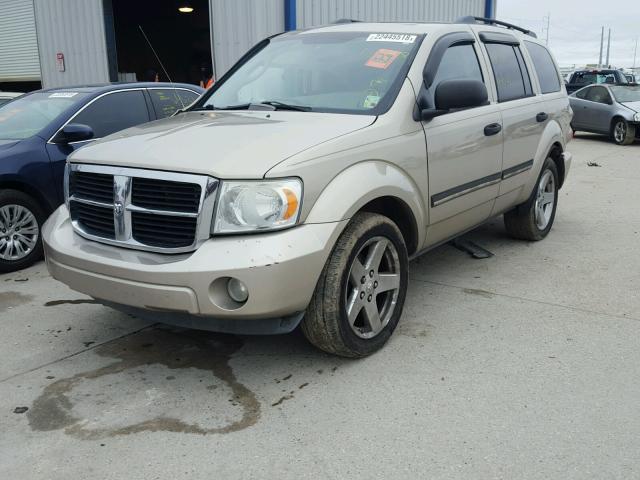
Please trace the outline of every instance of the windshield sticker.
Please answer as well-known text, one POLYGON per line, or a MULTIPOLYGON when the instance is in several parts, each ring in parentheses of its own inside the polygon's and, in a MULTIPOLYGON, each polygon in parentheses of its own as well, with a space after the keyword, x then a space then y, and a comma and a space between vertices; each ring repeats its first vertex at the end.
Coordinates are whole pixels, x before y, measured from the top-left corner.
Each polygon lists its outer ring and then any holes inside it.
POLYGON ((410 43, 414 43, 418 35, 401 34, 393 33, 377 33, 375 34, 370 34, 366 41, 369 42, 389 42, 410 43))
POLYGON ((380 96, 378 95, 367 95, 363 103, 363 108, 371 109, 376 107, 380 100, 380 96))
POLYGON ((78 92, 57 92, 52 94, 47 98, 71 98, 78 94, 76 93, 78 92))
POLYGON ((401 53, 400 51, 385 49, 379 49, 373 54, 365 64, 365 66, 381 69, 387 69, 393 62, 401 53))

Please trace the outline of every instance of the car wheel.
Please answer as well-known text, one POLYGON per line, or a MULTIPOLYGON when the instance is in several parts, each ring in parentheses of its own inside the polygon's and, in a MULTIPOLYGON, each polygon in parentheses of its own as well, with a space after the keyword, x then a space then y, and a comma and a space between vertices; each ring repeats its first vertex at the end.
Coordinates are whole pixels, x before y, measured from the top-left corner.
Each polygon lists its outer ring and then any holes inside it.
POLYGON ((405 299, 408 279, 408 255, 404 240, 398 227, 387 217, 377 214, 363 212, 356 214, 339 238, 323 270, 301 326, 303 333, 312 344, 326 352, 347 357, 364 357, 380 349, 387 341, 395 329, 402 312, 405 299))
POLYGON ((556 164, 551 158, 546 158, 542 170, 530 199, 525 203, 504 214, 504 221, 507 232, 515 238, 524 240, 535 241, 544 239, 551 229, 555 218, 558 200, 559 179, 556 164))
POLYGON ((40 232, 45 216, 39 204, 31 197, 19 191, 13 190, 5 190, 0 192, 0 272, 5 273, 19 270, 29 266, 42 257, 43 252, 40 232))
POLYGON ((636 125, 630 124, 625 120, 621 118, 618 118, 614 120, 612 128, 612 137, 615 143, 619 145, 629 145, 633 143, 635 138, 636 132, 636 125))

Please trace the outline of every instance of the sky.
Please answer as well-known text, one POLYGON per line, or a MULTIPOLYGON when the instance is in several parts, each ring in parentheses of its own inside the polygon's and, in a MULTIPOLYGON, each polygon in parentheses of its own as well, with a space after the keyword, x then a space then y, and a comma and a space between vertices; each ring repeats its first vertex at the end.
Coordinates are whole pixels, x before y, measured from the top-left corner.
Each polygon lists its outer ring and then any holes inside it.
POLYGON ((542 18, 550 15, 549 30, 549 45, 561 67, 574 65, 579 66, 598 62, 600 43, 601 27, 605 26, 605 36, 603 52, 603 63, 605 63, 608 28, 611 28, 610 64, 616 67, 632 67, 634 54, 634 46, 637 38, 639 43, 636 56, 636 67, 640 65, 640 0, 497 0, 496 18, 525 27, 535 32, 543 40, 546 36, 546 20, 542 18))

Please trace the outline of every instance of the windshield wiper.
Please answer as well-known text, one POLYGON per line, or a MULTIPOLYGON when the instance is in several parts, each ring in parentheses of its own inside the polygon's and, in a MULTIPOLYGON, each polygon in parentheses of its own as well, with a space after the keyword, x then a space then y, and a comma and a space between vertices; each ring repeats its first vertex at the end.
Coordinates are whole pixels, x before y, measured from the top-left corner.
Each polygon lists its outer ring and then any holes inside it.
POLYGON ((210 104, 204 106, 191 109, 188 111, 206 111, 213 110, 215 109, 214 105, 210 104))
POLYGON ((288 104, 277 101, 263 101, 259 102, 253 102, 217 108, 214 109, 219 110, 247 110, 253 107, 263 110, 279 110, 302 111, 306 112, 313 110, 310 108, 312 107, 288 104))

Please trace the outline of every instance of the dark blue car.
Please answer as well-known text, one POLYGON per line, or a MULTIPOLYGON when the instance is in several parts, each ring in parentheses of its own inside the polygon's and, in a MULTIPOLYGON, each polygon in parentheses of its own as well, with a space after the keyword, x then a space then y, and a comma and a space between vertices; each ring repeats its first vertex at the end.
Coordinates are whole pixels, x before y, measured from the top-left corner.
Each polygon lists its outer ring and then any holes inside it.
POLYGON ((152 83, 133 83, 93 86, 71 87, 37 91, 23 96, 0 107, 0 272, 14 271, 30 265, 42 256, 40 227, 52 211, 63 202, 63 177, 66 158, 73 151, 91 141, 132 126, 172 115, 176 110, 192 103, 203 91, 200 87, 184 84, 152 83))

